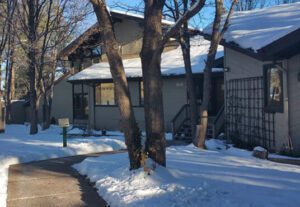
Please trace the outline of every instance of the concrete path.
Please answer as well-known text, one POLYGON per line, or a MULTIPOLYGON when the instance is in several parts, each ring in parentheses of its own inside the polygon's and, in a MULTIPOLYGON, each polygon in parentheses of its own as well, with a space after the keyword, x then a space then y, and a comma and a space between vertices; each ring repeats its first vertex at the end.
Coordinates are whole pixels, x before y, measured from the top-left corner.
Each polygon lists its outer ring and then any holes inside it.
POLYGON ((81 207, 85 206, 94 207, 106 207, 106 202, 100 197, 99 197, 96 191, 90 183, 74 169, 71 166, 84 160, 85 158, 99 156, 105 154, 124 152, 125 151, 115 151, 113 152, 107 152, 84 155, 53 159, 22 164, 14 165, 10 166, 9 171, 7 207, 81 207))

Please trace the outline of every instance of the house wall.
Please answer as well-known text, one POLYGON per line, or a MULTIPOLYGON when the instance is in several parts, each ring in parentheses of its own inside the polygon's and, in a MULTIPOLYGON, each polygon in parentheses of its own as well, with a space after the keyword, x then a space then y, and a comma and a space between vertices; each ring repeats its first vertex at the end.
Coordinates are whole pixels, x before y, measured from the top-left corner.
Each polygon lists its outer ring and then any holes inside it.
POLYGON ((13 101, 11 104, 11 124, 23 124, 27 121, 26 118, 26 107, 25 105, 26 101, 24 100, 19 100, 17 101, 13 101))
POLYGON ((141 51, 142 45, 143 28, 138 22, 131 20, 124 19, 120 22, 114 23, 114 27, 117 41, 122 45, 122 50, 121 48, 122 55, 128 55, 137 54, 141 51))
POLYGON ((300 155, 300 106, 300 82, 298 79, 298 74, 300 71, 300 55, 297 55, 288 60, 288 67, 289 99, 289 106, 290 112, 289 116, 290 120, 289 119, 290 129, 290 134, 292 141, 293 146, 297 154, 300 155))
POLYGON ((118 22, 114 23, 114 27, 117 41, 122 44, 125 44, 131 42, 140 38, 143 36, 143 28, 141 24, 140 24, 136 21, 126 19, 122 19, 121 22, 118 22))
MULTIPOLYGON (((100 129, 115 130, 120 130, 121 125, 120 124, 120 117, 119 110, 117 106, 98 106, 94 105, 95 102, 94 97, 95 99, 94 92, 94 88, 90 86, 90 110, 91 108, 90 113, 91 120, 90 118, 91 127, 100 130, 100 129)), ((128 83, 134 109, 136 119, 141 129, 144 129, 144 114, 143 107, 138 106, 140 97, 139 96, 139 82, 137 81, 129 81, 128 83)))
MULTIPOLYGON (((164 109, 165 127, 167 131, 171 131, 171 121, 179 110, 185 104, 187 99, 186 94, 186 86, 184 78, 167 78, 163 80, 163 93, 164 109)), ((120 128, 120 119, 118 107, 114 106, 95 106, 95 114, 93 126, 97 129, 119 130, 120 128)), ((143 131, 145 129, 144 116, 144 107, 138 106, 139 102, 139 81, 129 81, 129 89, 131 94, 132 100, 134 107, 134 111, 138 124, 143 131)), ((91 103, 95 103, 93 99, 91 103)))
MULTIPOLYGON (((263 65, 271 63, 272 62, 263 62, 228 48, 225 48, 224 67, 229 68, 229 72, 224 72, 224 80, 225 82, 232 79, 236 79, 263 76, 263 65)), ((274 150, 278 151, 282 149, 283 145, 288 139, 289 134, 288 121, 288 106, 287 79, 287 75, 286 71, 283 72, 284 108, 284 113, 275 113, 275 145, 274 150)), ((284 69, 288 63, 286 61, 282 61, 284 69)), ((226 89, 225 91, 225 98, 226 96, 226 89)))
POLYGON ((66 78, 62 80, 59 83, 54 86, 54 93, 52 106, 51 117, 54 117, 56 120, 60 118, 69 118, 70 122, 72 122, 72 118, 73 112, 72 113, 73 108, 72 95, 72 84, 68 83, 66 78))

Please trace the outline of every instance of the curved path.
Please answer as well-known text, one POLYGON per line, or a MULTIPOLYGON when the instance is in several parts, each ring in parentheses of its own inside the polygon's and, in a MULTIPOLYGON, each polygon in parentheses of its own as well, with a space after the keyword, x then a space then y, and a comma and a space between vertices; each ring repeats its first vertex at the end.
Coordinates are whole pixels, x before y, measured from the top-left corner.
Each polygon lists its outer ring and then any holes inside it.
POLYGON ((15 165, 11 165, 9 169, 7 207, 80 207, 84 206, 95 207, 106 207, 106 202, 97 194, 96 190, 91 183, 90 183, 74 169, 72 167, 73 164, 83 161, 85 158, 99 156, 105 154, 119 153, 125 151, 121 150, 120 151, 106 152, 91 154, 68 157, 33 162, 15 165))

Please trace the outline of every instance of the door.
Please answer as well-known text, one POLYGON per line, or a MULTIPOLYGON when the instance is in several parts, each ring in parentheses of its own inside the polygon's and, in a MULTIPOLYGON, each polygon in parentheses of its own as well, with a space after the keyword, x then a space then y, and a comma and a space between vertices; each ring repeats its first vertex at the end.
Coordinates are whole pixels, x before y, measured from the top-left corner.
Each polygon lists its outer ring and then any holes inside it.
POLYGON ((73 120, 74 124, 86 124, 88 123, 89 115, 89 111, 88 94, 87 87, 89 87, 82 84, 73 84, 73 120))

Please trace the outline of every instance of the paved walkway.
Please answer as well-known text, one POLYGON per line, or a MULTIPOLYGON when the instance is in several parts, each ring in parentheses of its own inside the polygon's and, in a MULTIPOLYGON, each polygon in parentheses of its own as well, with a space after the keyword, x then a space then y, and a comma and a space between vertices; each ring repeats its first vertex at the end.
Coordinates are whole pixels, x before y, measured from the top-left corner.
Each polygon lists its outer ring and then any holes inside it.
POLYGON ((84 155, 53 159, 22 164, 14 165, 10 166, 9 171, 7 207, 80 207, 84 206, 95 207, 106 207, 106 202, 100 197, 99 197, 96 191, 90 183, 74 169, 71 166, 82 161, 88 157, 93 157, 105 154, 118 153, 122 151, 115 151, 113 152, 107 152, 84 155))

